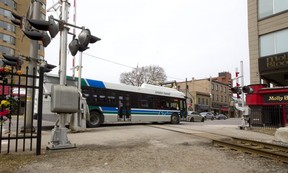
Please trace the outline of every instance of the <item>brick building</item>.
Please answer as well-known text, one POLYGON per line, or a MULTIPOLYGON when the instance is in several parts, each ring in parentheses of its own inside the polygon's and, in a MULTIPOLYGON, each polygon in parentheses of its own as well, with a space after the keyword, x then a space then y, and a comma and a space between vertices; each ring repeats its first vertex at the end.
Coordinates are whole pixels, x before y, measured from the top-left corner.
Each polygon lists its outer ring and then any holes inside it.
MULTIPOLYGON (((0 49, 1 55, 3 54, 17 56, 21 55, 29 57, 30 53, 30 39, 25 36, 23 36, 23 33, 19 27, 14 25, 11 21, 12 18, 13 20, 12 12, 13 12, 21 16, 26 16, 31 0, 0 0, 0 49)), ((46 0, 42 0, 43 3, 42 6, 40 18, 45 20, 46 10, 46 0)), ((38 53, 38 57, 44 57, 44 47, 43 47, 41 42, 39 42, 38 53)), ((0 59, 4 57, 0 56, 0 59)))
POLYGON ((192 80, 190 80, 182 82, 177 82, 177 86, 178 90, 183 91, 181 92, 187 93, 187 97, 191 99, 191 104, 187 106, 191 108, 189 109, 195 111, 200 112, 211 111, 215 113, 222 113, 226 114, 230 113, 229 107, 230 103, 231 94, 229 88, 230 90, 231 74, 228 72, 220 72, 217 77, 213 77, 204 79, 197 79, 192 78, 192 80), (186 85, 187 83, 187 87, 185 87, 186 85))

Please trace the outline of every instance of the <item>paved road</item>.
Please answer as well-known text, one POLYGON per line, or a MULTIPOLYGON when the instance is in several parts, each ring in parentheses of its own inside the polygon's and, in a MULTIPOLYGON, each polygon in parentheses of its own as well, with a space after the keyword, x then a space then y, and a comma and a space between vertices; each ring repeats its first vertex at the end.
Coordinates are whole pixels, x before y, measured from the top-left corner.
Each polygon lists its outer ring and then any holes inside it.
MULTIPOLYGON (((279 165, 268 160, 254 157, 236 152, 226 151, 218 149, 212 145, 211 140, 182 134, 161 129, 153 128, 144 124, 139 124, 135 125, 108 125, 92 129, 79 133, 68 133, 68 138, 71 142, 76 144, 77 148, 66 150, 45 150, 44 148, 51 139, 51 130, 44 130, 42 139, 43 152, 41 156, 30 155, 29 157, 25 155, 14 155, 18 158, 16 164, 13 155, 2 155, 0 161, 0 167, 6 169, 1 169, 4 173, 11 172, 27 172, 36 173, 55 172, 60 173, 72 172, 91 173, 95 172, 104 173, 114 173, 119 172, 132 173, 136 172, 143 173, 171 173, 210 172, 214 173, 221 172, 235 172, 239 173, 254 172, 287 172, 287 166, 279 165)), ((239 119, 229 119, 227 120, 208 120, 202 123, 192 122, 183 122, 179 125, 172 125, 199 130, 209 130, 218 131, 222 133, 226 132, 245 135, 250 132, 237 129, 239 123, 239 119)))

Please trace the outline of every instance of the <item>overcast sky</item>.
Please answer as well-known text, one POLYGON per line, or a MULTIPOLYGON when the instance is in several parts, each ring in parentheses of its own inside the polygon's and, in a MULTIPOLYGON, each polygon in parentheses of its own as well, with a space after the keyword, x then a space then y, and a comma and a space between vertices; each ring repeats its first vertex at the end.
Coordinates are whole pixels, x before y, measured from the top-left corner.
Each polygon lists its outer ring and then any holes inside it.
MULTIPOLYGON (((199 79, 219 76, 218 72, 229 71, 235 78, 235 69, 240 70, 240 61, 244 61, 244 68, 245 84, 250 84, 249 67, 248 34, 247 17, 247 0, 200 0, 77 0, 76 21, 76 25, 85 27, 91 30, 92 34, 102 39, 102 40, 94 44, 89 45, 90 49, 83 52, 83 77, 100 80, 108 82, 119 83, 120 74, 124 72, 129 72, 138 65, 140 67, 145 66, 156 65, 162 67, 165 71, 169 80, 185 81, 185 77, 190 81, 192 77, 199 79)), ((45 51, 45 56, 49 63, 58 65, 59 57, 59 37, 55 37, 45 51)), ((72 57, 69 52, 67 63, 67 75, 72 75, 72 57)), ((71 4, 69 16, 69 23, 73 23, 73 0, 68 0, 71 4)), ((47 0, 47 8, 51 7, 58 0, 47 0)), ((48 12, 47 15, 52 15, 58 19, 60 12, 48 12)), ((79 52, 76 56, 76 65, 78 64, 79 58, 79 52)), ((72 38, 68 37, 68 44, 72 38)), ((77 29, 77 35, 81 30, 77 29)), ((57 73, 58 69, 52 72, 57 73)))

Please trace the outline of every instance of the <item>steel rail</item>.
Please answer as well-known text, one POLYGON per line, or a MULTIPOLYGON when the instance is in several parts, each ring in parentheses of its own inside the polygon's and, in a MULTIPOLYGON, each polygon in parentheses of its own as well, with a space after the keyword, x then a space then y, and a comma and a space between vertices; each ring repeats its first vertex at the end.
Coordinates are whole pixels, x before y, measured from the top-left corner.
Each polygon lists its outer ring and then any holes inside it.
POLYGON ((271 159, 282 162, 283 163, 288 163, 288 147, 280 145, 253 140, 234 137, 213 133, 190 129, 185 128, 181 128, 177 126, 155 125, 148 125, 151 127, 162 129, 184 134, 189 135, 191 135, 208 139, 212 140, 212 142, 214 146, 223 147, 229 148, 234 150, 241 151, 244 153, 248 153, 257 155, 257 156, 271 159))
MULTIPOLYGON (((241 151, 245 153, 255 154, 255 155, 263 157, 268 158, 279 161, 284 163, 288 163, 288 157, 287 153, 286 155, 281 153, 275 152, 272 149, 271 151, 267 150, 263 150, 262 148, 258 148, 257 146, 252 147, 254 146, 245 145, 233 142, 233 141, 231 142, 219 140, 213 140, 213 144, 219 147, 227 147, 234 150, 241 151)), ((260 144, 261 146, 261 142, 257 142, 260 144)))

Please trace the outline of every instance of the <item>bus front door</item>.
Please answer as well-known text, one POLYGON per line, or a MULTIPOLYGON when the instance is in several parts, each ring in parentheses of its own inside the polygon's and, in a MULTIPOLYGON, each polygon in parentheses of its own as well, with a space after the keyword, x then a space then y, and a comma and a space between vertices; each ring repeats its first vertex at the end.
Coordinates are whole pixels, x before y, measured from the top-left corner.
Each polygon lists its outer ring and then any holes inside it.
POLYGON ((119 96, 118 109, 118 121, 131 121, 131 111, 130 100, 129 96, 123 97, 124 96, 119 96))

